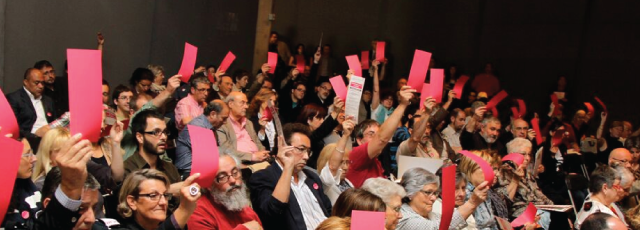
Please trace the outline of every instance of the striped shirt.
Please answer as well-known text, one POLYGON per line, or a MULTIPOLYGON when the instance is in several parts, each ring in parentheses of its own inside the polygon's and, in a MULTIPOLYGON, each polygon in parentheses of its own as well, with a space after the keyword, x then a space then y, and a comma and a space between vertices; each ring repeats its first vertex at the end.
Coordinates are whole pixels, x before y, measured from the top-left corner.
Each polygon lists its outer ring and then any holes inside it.
POLYGON ((194 99, 192 94, 189 94, 188 96, 180 100, 177 104, 174 113, 175 111, 176 126, 178 130, 182 130, 187 124, 182 124, 182 119, 185 117, 191 117, 192 119, 204 113, 204 107, 194 99))

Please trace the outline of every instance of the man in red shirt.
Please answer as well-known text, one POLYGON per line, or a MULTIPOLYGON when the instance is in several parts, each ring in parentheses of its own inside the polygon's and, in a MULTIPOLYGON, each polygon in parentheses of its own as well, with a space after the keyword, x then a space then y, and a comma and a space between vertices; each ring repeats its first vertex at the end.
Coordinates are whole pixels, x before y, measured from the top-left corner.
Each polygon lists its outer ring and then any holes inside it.
POLYGON ((377 158, 392 137, 402 117, 407 106, 411 104, 410 101, 416 91, 409 86, 403 86, 398 96, 400 102, 398 106, 382 125, 379 126, 377 122, 373 120, 366 120, 360 123, 356 128, 356 142, 359 144, 351 152, 349 157, 351 162, 349 170, 346 177, 351 181, 356 188, 360 187, 366 179, 376 177, 382 177, 384 171, 379 160, 377 158))
POLYGON ((208 191, 203 191, 203 198, 198 200, 196 209, 190 218, 187 224, 190 229, 223 229, 246 230, 262 230, 262 224, 258 216, 250 206, 250 202, 247 196, 246 187, 242 180, 242 175, 238 167, 239 161, 231 156, 226 154, 220 153, 219 168, 214 182, 208 191))

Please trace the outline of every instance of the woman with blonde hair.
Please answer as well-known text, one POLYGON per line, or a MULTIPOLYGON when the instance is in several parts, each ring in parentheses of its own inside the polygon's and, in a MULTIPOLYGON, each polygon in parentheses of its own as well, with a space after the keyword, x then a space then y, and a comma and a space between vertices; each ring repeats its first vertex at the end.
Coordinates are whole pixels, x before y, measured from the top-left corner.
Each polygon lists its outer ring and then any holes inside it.
POLYGON ((351 219, 350 217, 346 217, 342 218, 333 216, 323 221, 316 229, 317 230, 350 230, 351 224, 351 219))
POLYGON ((353 119, 346 119, 342 124, 343 134, 338 142, 326 145, 321 151, 317 161, 317 168, 324 186, 324 192, 329 198, 333 206, 341 193, 350 188, 354 188, 354 186, 346 177, 350 164, 349 156, 350 150, 346 148, 347 144, 350 140, 350 136, 355 126, 353 119))
POLYGON ((55 166, 56 166, 55 159, 56 156, 62 146, 64 142, 70 138, 70 133, 68 129, 61 127, 49 130, 42 138, 36 156, 37 160, 32 173, 31 178, 34 183, 39 190, 41 190, 47 173, 55 166))
POLYGON ((264 115, 271 112, 265 112, 265 110, 268 110, 268 101, 270 100, 277 109, 277 93, 269 89, 262 88, 258 92, 252 99, 246 114, 248 119, 253 123, 253 127, 259 127, 258 136, 263 146, 265 146, 266 150, 270 150, 275 147, 276 141, 276 133, 275 126, 273 121, 273 117, 269 118, 264 115))

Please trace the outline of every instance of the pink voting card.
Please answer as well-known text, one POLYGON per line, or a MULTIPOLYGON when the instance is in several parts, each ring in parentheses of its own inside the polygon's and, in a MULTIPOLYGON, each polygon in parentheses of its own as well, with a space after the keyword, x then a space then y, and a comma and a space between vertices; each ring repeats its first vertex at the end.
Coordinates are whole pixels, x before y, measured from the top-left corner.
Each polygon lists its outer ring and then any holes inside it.
POLYGON ((421 92, 420 103, 419 108, 421 109, 425 108, 424 101, 427 100, 425 99, 431 95, 429 95, 431 88, 431 87, 429 83, 423 83, 422 91, 421 92))
POLYGON ((354 74, 357 76, 362 77, 362 68, 361 64, 357 55, 350 55, 345 57, 348 63, 349 69, 354 71, 354 74))
POLYGON ((537 209, 533 203, 529 203, 529 204, 524 212, 512 222, 511 223, 512 227, 518 227, 528 223, 536 223, 535 220, 537 209))
POLYGON ((268 52, 268 64, 271 68, 270 67, 269 73, 273 74, 275 71, 277 64, 278 58, 278 54, 274 52, 268 52))
POLYGON ((442 169, 442 197, 442 213, 440 225, 438 230, 448 230, 451 222, 455 205, 455 196, 456 174, 456 164, 449 166, 442 169))
POLYGON ((508 96, 507 92, 503 90, 497 94, 489 101, 487 102, 486 109, 489 110, 496 107, 502 100, 508 96))
POLYGON ((554 104, 553 115, 557 115, 560 111, 560 105, 559 103, 557 94, 553 93, 555 94, 551 94, 550 96, 553 106, 554 104))
POLYGON ((304 73, 305 69, 305 60, 304 55, 296 55, 296 67, 300 73, 304 73))
POLYGON ((536 141, 539 146, 543 141, 542 137, 542 133, 540 131, 539 124, 539 120, 538 118, 534 118, 531 120, 531 124, 533 129, 536 133, 536 141))
POLYGON ((441 103, 442 101, 443 94, 444 74, 444 69, 431 69, 430 84, 429 82, 430 88, 429 94, 436 100, 436 103, 441 103))
POLYGON ((376 55, 375 60, 382 62, 385 60, 385 47, 386 43, 383 41, 378 41, 376 44, 376 55))
POLYGON ((262 111, 262 118, 263 118, 267 121, 269 122, 273 119, 273 115, 270 109, 268 107, 263 110, 262 111))
POLYGON ((456 98, 459 99, 461 99, 463 91, 464 86, 469 79, 469 77, 465 75, 463 75, 459 77, 454 86, 453 90, 456 94, 456 98))
POLYGON ((356 210, 352 210, 351 219, 351 230, 385 230, 385 212, 363 211, 356 210))
POLYGON ((15 115, 1 88, 0 90, 0 111, 4 111, 0 113, 0 128, 2 128, 0 131, 0 136, 4 137, 7 134, 12 134, 12 138, 16 139, 19 138, 19 126, 16 119, 15 115))
POLYGON ((520 113, 516 107, 511 107, 512 115, 513 119, 521 118, 520 117, 520 113))
POLYGON ((182 75, 181 80, 184 82, 188 82, 192 74, 193 74, 196 62, 198 48, 188 43, 185 43, 184 53, 183 56, 182 63, 180 69, 178 73, 180 75, 182 75))
POLYGON ((464 150, 460 152, 460 153, 467 157, 471 158, 471 159, 479 165, 482 170, 483 173, 485 178, 485 181, 488 181, 488 185, 492 185, 493 184, 494 176, 495 175, 492 167, 483 159, 481 157, 474 154, 468 151, 464 150))
POLYGON ((593 106, 590 102, 584 102, 584 104, 586 107, 589 114, 593 115, 595 112, 595 110, 593 106))
POLYGON ((4 175, 5 176, 0 177, 0 183, 3 187, 0 191, 0 223, 2 223, 11 200, 13 190, 15 181, 17 175, 24 146, 22 143, 16 140, 2 136, 0 136, 0 145, 3 148, 3 152, 0 156, 0 166, 4 175))
POLYGON ((340 75, 336 76, 335 76, 329 79, 332 86, 337 97, 338 97, 344 101, 346 101, 347 92, 348 92, 347 88, 342 76, 340 75))
POLYGON ((70 123, 70 130, 72 135, 82 133, 83 137, 94 143, 99 140, 102 121, 102 114, 103 110, 102 99, 102 55, 100 50, 67 49, 68 68, 70 123))
POLYGON ((594 97, 594 98, 600 105, 603 109, 605 113, 609 113, 608 112, 606 105, 602 102, 604 101, 601 101, 598 97, 594 97))
POLYGON ((362 69, 364 69, 366 70, 370 68, 369 63, 369 51, 362 51, 361 54, 361 63, 362 69))
POLYGON ((230 66, 236 58, 236 56, 230 51, 229 51, 223 60, 218 68, 218 69, 223 71, 224 72, 228 72, 228 70, 230 66))
POLYGON ((192 125, 188 125, 188 129, 192 147, 192 167, 191 174, 200 173, 200 177, 195 181, 203 188, 209 188, 215 180, 219 164, 219 153, 216 139, 212 130, 192 125))
POLYGON ((519 115, 520 117, 524 117, 526 113, 526 106, 525 102, 521 99, 517 99, 518 104, 519 108, 519 115))
POLYGON ((431 57, 431 53, 425 51, 419 50, 415 50, 413 62, 411 68, 408 79, 408 85, 410 86, 418 92, 422 92, 423 84, 427 74, 427 70, 428 70, 431 57))
POLYGON ((522 165, 522 164, 524 161, 524 157, 522 154, 516 153, 512 153, 507 155, 502 158, 502 162, 508 161, 512 161, 513 162, 518 166, 522 165))

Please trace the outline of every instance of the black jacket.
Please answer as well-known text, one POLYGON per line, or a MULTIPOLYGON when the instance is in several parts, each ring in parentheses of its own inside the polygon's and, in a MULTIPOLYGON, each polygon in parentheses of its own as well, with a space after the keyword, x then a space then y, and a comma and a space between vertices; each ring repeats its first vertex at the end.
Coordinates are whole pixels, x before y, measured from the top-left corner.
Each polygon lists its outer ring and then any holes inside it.
MULTIPOLYGON (((37 114, 35 109, 28 94, 24 88, 20 88, 19 90, 6 95, 7 100, 12 108, 20 129, 20 136, 26 137, 36 153, 41 138, 30 132, 37 118, 37 114)), ((42 102, 47 122, 50 123, 55 120, 58 116, 55 111, 53 100, 49 97, 45 95, 42 95, 42 102)))
MULTIPOLYGON (((304 219, 297 200, 292 190, 290 190, 290 197, 288 203, 283 203, 272 196, 273 192, 282 173, 280 166, 274 161, 270 166, 253 174, 249 180, 248 185, 250 189, 251 199, 254 211, 258 214, 265 230, 306 230, 304 219)), ((331 203, 328 197, 324 194, 322 182, 317 174, 306 168, 302 172, 306 174, 307 178, 304 182, 310 189, 318 201, 320 206, 327 217, 331 216, 331 203)))
POLYGON ((499 138, 494 142, 490 144, 485 141, 478 131, 471 133, 465 130, 464 129, 460 136, 460 141, 461 145, 464 150, 489 150, 496 151, 501 157, 507 155, 506 146, 501 142, 499 138))

